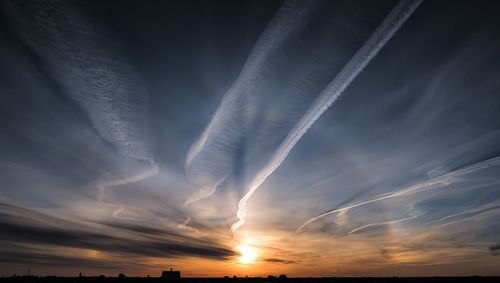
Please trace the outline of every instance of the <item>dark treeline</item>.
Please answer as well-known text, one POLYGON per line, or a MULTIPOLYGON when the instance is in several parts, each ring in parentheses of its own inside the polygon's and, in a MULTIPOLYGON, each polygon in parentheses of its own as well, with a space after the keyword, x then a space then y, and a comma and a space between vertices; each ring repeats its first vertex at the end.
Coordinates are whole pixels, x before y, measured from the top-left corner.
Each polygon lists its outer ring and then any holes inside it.
POLYGON ((0 282, 19 283, 47 283, 51 282, 60 283, 134 283, 158 283, 179 282, 187 283, 191 282, 204 283, 215 283, 219 282, 224 283, 253 283, 276 282, 284 282, 307 283, 318 282, 322 283, 337 282, 345 283, 368 282, 378 283, 393 282, 423 283, 444 282, 500 282, 500 277, 477 276, 465 277, 339 277, 317 278, 291 278, 281 279, 273 277, 265 278, 267 277, 229 278, 192 278, 170 279, 163 279, 156 277, 126 277, 122 278, 116 277, 64 277, 48 276, 44 277, 32 276, 15 276, 10 277, 0 277, 0 282))

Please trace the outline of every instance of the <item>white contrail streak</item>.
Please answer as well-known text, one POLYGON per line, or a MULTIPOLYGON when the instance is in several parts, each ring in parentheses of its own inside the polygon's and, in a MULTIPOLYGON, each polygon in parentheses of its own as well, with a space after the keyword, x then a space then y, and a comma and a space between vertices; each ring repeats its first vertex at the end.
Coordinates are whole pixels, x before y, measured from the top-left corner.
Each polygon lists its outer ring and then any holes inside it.
POLYGON ((414 219, 422 215, 415 215, 410 217, 394 220, 392 220, 374 223, 368 224, 352 230, 347 234, 352 234, 360 231, 370 227, 387 225, 392 224, 394 224, 409 220, 414 219))
POLYGON ((113 217, 119 218, 119 214, 124 210, 124 207, 104 200, 106 196, 106 190, 112 187, 121 186, 138 182, 155 175, 159 173, 159 167, 153 159, 148 159, 149 165, 150 163, 150 168, 145 171, 133 176, 127 178, 119 179, 114 180, 98 184, 98 190, 97 200, 100 202, 109 204, 118 208, 113 212, 113 217))
POLYGON ((495 214, 496 215, 500 213, 500 208, 496 207, 498 208, 496 208, 489 210, 483 210, 479 213, 475 215, 469 216, 452 221, 441 224, 436 227, 441 227, 455 224, 461 222, 465 221, 469 221, 477 219, 482 217, 487 216, 491 214, 495 214))
POLYGON ((217 185, 223 182, 230 173, 229 171, 231 166, 227 164, 229 153, 219 151, 226 146, 231 146, 239 141, 249 130, 255 114, 256 104, 253 97, 256 90, 255 82, 263 79, 265 72, 269 67, 271 60, 269 60, 288 39, 300 31, 312 14, 313 8, 317 6, 315 1, 288 0, 284 2, 277 13, 261 35, 236 80, 224 96, 210 122, 199 138, 193 143, 186 157, 185 170, 189 178, 202 187, 199 191, 194 193, 185 203, 189 204, 209 196, 215 192, 217 185), (237 119, 241 120, 236 129, 227 124, 227 120, 233 122, 237 119), (213 162, 213 155, 221 155, 225 157, 213 162), (244 113, 234 110, 243 105, 245 109, 244 113), (213 170, 220 168, 219 172, 213 173, 207 167, 213 170))
POLYGON ((500 156, 473 164, 458 170, 446 174, 406 188, 393 193, 382 195, 366 201, 357 202, 344 207, 326 212, 318 216, 311 218, 301 225, 296 231, 299 233, 303 231, 306 226, 326 216, 340 212, 344 212, 350 209, 369 204, 388 199, 396 197, 404 196, 427 190, 442 188, 448 186, 448 185, 457 181, 458 177, 481 170, 500 165, 500 156))
POLYGON ((43 68, 59 86, 62 91, 78 104, 87 114, 95 129, 104 140, 112 144, 120 154, 127 157, 145 160, 152 158, 153 154, 150 132, 148 109, 149 95, 140 77, 121 52, 121 46, 114 38, 113 34, 105 25, 96 25, 86 13, 71 1, 57 0, 32 0, 29 4, 18 1, 8 1, 7 6, 14 19, 13 28, 17 29, 21 40, 37 55, 43 68))
POLYGON ((215 192, 217 187, 220 184, 218 183, 215 185, 209 186, 205 186, 199 189, 190 195, 188 197, 185 201, 184 204, 186 206, 197 202, 210 196, 215 192))
POLYGON ((188 231, 189 232, 203 235, 205 234, 201 232, 197 229, 193 227, 189 226, 188 226, 192 219, 191 217, 188 217, 184 222, 177 225, 177 228, 188 231))
MULTIPOLYGON (((499 207, 500 205, 500 201, 498 200, 493 202, 486 204, 461 212, 449 215, 436 220, 431 221, 425 224, 432 224, 444 221, 453 218, 460 216, 478 212, 495 208, 495 209, 499 207)), ((445 223, 439 226, 447 225, 451 223, 454 223, 461 220, 469 218, 470 217, 465 217, 467 218, 460 219, 456 221, 445 223)))
POLYGON ((411 204, 409 209, 408 212, 409 216, 405 218, 392 220, 389 220, 367 224, 352 230, 348 233, 350 235, 354 233, 358 232, 370 227, 382 226, 394 224, 417 218, 425 214, 423 213, 415 213, 414 210, 414 204, 411 204))
POLYGON ((15 19, 13 27, 18 29, 21 39, 40 59, 42 68, 57 82, 61 90, 77 103, 87 114, 95 129, 102 139, 113 145, 120 155, 149 162, 150 166, 145 172, 126 178, 106 182, 98 184, 97 200, 118 208, 113 214, 116 218, 124 208, 105 200, 107 188, 134 183, 157 174, 159 170, 157 165, 153 160, 153 153, 150 133, 148 109, 149 97, 147 91, 135 69, 127 62, 126 57, 120 52, 121 48, 119 43, 113 39, 113 33, 106 26, 96 25, 86 13, 71 1, 57 0, 52 1, 34 0, 28 4, 17 1, 11 1, 6 4, 15 19))
POLYGON ((245 92, 240 88, 247 88, 249 83, 253 83, 261 74, 266 65, 270 55, 276 49, 281 46, 284 41, 297 31, 297 26, 300 26, 304 18, 308 13, 310 9, 304 9, 304 6, 299 7, 300 1, 291 0, 285 2, 278 13, 260 37, 257 43, 244 66, 237 80, 228 92, 224 97, 212 120, 198 140, 193 144, 188 153, 185 166, 189 168, 193 160, 201 151, 205 146, 211 132, 220 124, 219 120, 224 116, 221 107, 235 94, 241 95, 245 92))
POLYGON ((239 201, 237 215, 238 221, 232 225, 231 232, 235 231, 245 222, 247 201, 266 179, 271 174, 277 169, 284 160, 295 145, 315 122, 336 100, 357 76, 377 54, 420 4, 424 0, 401 0, 389 14, 363 45, 334 79, 322 92, 280 145, 269 162, 257 175, 249 185, 248 193, 239 201))

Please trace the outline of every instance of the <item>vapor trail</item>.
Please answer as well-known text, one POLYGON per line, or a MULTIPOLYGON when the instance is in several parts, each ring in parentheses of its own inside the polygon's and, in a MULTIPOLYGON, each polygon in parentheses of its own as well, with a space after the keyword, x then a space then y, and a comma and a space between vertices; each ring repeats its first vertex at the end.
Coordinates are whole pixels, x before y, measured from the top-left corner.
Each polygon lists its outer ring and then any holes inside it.
POLYGON ((317 6, 315 1, 286 0, 259 38, 251 52, 237 79, 225 94, 210 122, 201 135, 192 145, 187 155, 185 163, 185 170, 189 178, 195 183, 203 187, 187 199, 185 204, 189 204, 209 196, 215 192, 217 185, 223 182, 231 172, 231 158, 234 153, 220 150, 229 146, 233 151, 237 144, 252 129, 258 106, 253 96, 257 90, 255 82, 263 79, 271 63, 270 59, 276 52, 290 37, 299 32, 311 16, 313 8, 317 6), (237 128, 227 124, 227 121, 236 122, 237 128), (217 162, 213 162, 214 156, 217 162))
MULTIPOLYGON (((28 3, 21 1, 7 1, 7 7, 13 17, 13 26, 19 30, 20 38, 40 59, 42 67, 60 88, 66 94, 84 110, 100 137, 114 146, 119 154, 134 159, 147 162, 151 165, 145 172, 131 177, 98 184, 98 201, 104 201, 106 188, 137 182, 158 173, 158 167, 153 160, 153 146, 151 142, 148 110, 149 96, 137 72, 122 53, 120 43, 113 39, 113 33, 104 26, 96 24, 88 14, 80 7, 78 2, 55 0, 33 0, 28 3)), ((119 207, 114 213, 115 217, 123 208, 119 207)))
POLYGON ((438 177, 432 178, 426 181, 409 187, 390 194, 385 194, 366 201, 358 202, 351 204, 341 208, 329 211, 315 217, 311 218, 301 225, 296 231, 299 233, 303 231, 306 226, 326 216, 340 212, 345 212, 350 209, 369 204, 388 199, 396 197, 408 195, 423 191, 445 187, 457 181, 458 177, 481 170, 500 165, 500 156, 476 163, 438 177))
POLYGON ((119 218, 119 214, 124 210, 124 207, 105 200, 106 194, 106 190, 112 187, 121 186, 138 182, 155 175, 159 173, 159 168, 152 158, 148 160, 150 168, 145 171, 133 176, 127 178, 119 179, 114 180, 98 184, 98 194, 97 199, 99 202, 106 203, 113 206, 117 208, 113 213, 114 218, 119 218))
POLYGON ((151 159, 149 161, 150 165, 150 169, 147 170, 139 174, 126 178, 113 180, 99 184, 99 187, 98 200, 101 201, 104 199, 105 195, 105 190, 108 188, 112 187, 125 185, 138 182, 147 178, 155 175, 159 173, 159 168, 157 164, 151 159))
POLYGON ((380 50, 403 24, 421 3, 424 0, 401 0, 389 14, 347 64, 322 92, 312 105, 287 136, 273 155, 270 161, 257 175, 249 185, 248 193, 239 201, 237 215, 239 220, 231 226, 231 232, 235 232, 245 222, 247 201, 266 179, 271 174, 277 169, 284 160, 295 145, 315 122, 336 100, 357 76, 377 54, 380 50))
MULTIPOLYGON (((498 209, 500 206, 500 201, 499 200, 479 206, 465 211, 449 215, 436 220, 431 221, 425 224, 432 224, 453 218, 455 217, 473 213, 480 212, 487 210, 494 209, 498 209)), ((441 226, 453 223, 463 220, 464 219, 461 219, 443 224, 439 226, 441 226)), ((464 218, 467 219, 468 217, 464 218)))
POLYGON ((415 215, 413 216, 412 216, 400 219, 380 222, 368 224, 352 230, 347 234, 352 234, 367 228, 369 227, 380 226, 385 225, 398 223, 409 220, 414 219, 422 215, 415 215))
POLYGON ((113 39, 113 33, 104 26, 96 24, 81 8, 78 2, 55 0, 33 0, 28 3, 21 1, 7 1, 7 7, 13 18, 12 26, 18 30, 20 39, 39 57, 42 67, 53 80, 57 83, 61 90, 80 106, 86 113, 95 129, 104 140, 112 144, 121 155, 145 161, 152 158, 153 153, 150 132, 148 111, 149 95, 139 75, 123 54, 119 42, 113 39))
POLYGON ((214 129, 220 125, 219 120, 223 119, 224 114, 221 108, 231 97, 231 93, 238 91, 239 96, 245 92, 245 88, 249 88, 251 83, 261 77, 268 59, 272 52, 282 45, 283 42, 293 34, 297 32, 297 27, 300 26, 303 20, 310 10, 305 6, 300 7, 300 1, 290 0, 285 2, 264 32, 260 37, 255 47, 249 56, 237 80, 225 96, 211 121, 198 140, 193 144, 188 153, 186 161, 186 168, 190 167, 193 160, 203 149, 214 129))
POLYGON ((198 234, 204 234, 197 229, 193 227, 189 226, 188 226, 192 219, 191 217, 188 217, 184 222, 177 225, 177 228, 190 232, 198 234))
MULTIPOLYGON (((443 223, 443 224, 437 226, 437 227, 441 227, 454 224, 460 222, 469 220, 473 220, 490 214, 498 214, 500 211, 500 207, 496 207, 496 208, 480 210, 478 214, 473 215, 462 218, 452 221, 443 223)), ((473 212, 468 212, 471 213, 473 212)))
POLYGON ((195 203, 199 201, 212 195, 216 191, 217 187, 225 178, 225 176, 222 180, 214 185, 211 185, 205 186, 200 189, 199 189, 190 195, 188 197, 184 202, 184 205, 187 206, 193 203, 195 203))

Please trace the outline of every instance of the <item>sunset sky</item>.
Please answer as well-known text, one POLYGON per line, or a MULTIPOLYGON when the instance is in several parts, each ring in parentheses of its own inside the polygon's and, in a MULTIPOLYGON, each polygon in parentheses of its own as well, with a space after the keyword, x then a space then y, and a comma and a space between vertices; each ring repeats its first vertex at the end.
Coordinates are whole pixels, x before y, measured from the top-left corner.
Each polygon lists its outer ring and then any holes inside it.
POLYGON ((500 5, 499 1, 325 0, 182 1, 0 0, 0 276, 27 274, 76 276, 81 272, 86 275, 159 276, 163 269, 181 270, 183 276, 264 276, 285 273, 289 276, 383 276, 500 275, 500 5))

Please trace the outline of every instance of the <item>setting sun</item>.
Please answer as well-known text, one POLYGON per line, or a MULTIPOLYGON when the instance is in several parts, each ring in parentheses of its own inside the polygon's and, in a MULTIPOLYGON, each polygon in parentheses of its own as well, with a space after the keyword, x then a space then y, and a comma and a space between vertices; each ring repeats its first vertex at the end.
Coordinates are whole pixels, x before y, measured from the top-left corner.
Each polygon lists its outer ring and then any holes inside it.
POLYGON ((257 256, 257 254, 256 249, 250 246, 246 245, 242 245, 238 246, 238 248, 239 252, 240 250, 241 256, 239 259, 240 263, 247 264, 253 263, 255 260, 257 256))

